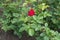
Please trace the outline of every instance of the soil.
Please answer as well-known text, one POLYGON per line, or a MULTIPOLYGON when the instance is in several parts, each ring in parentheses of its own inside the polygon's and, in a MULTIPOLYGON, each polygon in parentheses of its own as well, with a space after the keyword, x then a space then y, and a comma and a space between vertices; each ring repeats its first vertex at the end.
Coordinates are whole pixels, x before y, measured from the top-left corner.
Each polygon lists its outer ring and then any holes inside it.
POLYGON ((19 37, 13 34, 12 31, 6 32, 5 32, 0 29, 0 40, 34 40, 36 39, 33 37, 27 36, 27 35, 24 31, 23 36, 21 39, 19 39, 19 37))

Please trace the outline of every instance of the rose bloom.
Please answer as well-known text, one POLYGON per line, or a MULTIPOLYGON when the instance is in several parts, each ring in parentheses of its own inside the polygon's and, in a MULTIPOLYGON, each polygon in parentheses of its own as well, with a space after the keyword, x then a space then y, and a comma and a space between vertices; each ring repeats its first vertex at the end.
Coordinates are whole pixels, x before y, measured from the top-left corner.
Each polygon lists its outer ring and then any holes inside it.
POLYGON ((34 9, 31 8, 28 12, 28 16, 34 16, 35 14, 35 13, 34 9))

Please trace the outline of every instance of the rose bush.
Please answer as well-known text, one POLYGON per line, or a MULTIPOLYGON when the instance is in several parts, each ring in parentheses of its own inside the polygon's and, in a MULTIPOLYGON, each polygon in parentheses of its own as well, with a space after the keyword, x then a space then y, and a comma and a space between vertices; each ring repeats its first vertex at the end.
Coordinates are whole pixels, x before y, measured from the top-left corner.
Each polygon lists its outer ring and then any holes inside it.
POLYGON ((13 30, 15 32, 13 33, 19 36, 20 38, 22 35, 21 36, 22 32, 24 32, 24 31, 28 33, 29 36, 35 36, 36 38, 36 40, 60 40, 60 30, 59 32, 60 26, 60 0, 13 0, 15 1, 9 0, 1 0, 0 3, 0 8, 3 8, 2 15, 1 17, 0 15, 0 22, 2 25, 2 29, 5 31, 13 30))

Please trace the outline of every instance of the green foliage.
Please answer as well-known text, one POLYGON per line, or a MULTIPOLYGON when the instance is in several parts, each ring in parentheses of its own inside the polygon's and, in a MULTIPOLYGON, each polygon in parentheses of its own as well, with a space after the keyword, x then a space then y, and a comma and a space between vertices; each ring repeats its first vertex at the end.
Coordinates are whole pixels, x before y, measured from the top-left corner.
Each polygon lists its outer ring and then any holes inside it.
POLYGON ((30 36, 33 36, 35 33, 36 32, 32 29, 28 29, 30 30, 28 32, 30 36))
POLYGON ((8 0, 1 0, 0 3, 0 8, 3 8, 2 16, 0 16, 0 23, 2 23, 2 29, 5 31, 13 30, 14 32, 14 34, 18 35, 20 38, 22 35, 22 34, 24 31, 28 33, 29 36, 35 36, 36 38, 36 40, 60 40, 60 32, 58 32, 59 30, 57 29, 60 29, 60 0, 25 0, 23 3, 23 0, 14 0, 16 1, 8 0), (29 15, 28 17, 28 12, 31 7, 35 10, 35 15, 30 17, 29 15))

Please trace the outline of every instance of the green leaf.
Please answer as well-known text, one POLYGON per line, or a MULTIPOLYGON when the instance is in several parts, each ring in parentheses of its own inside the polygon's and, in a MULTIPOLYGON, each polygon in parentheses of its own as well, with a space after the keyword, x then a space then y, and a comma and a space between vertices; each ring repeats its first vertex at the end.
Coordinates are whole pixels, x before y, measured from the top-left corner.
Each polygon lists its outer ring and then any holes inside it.
POLYGON ((20 15, 17 13, 13 13, 14 18, 15 17, 19 17, 20 15))
POLYGON ((29 29, 28 34, 31 36, 33 36, 35 33, 34 29, 29 29))
POLYGON ((45 35, 44 40, 49 40, 49 38, 50 37, 46 36, 45 35))
POLYGON ((39 5, 38 4, 38 8, 42 10, 44 10, 50 6, 45 4, 47 3, 43 3, 39 5))
POLYGON ((18 22, 20 21, 16 18, 15 17, 12 21, 11 19, 11 23, 13 23, 13 24, 18 22), (18 20, 18 21, 17 22, 17 20, 18 20))
POLYGON ((44 40, 49 40, 49 38, 50 37, 46 36, 45 35, 44 40))
POLYGON ((26 27, 21 27, 19 30, 19 32, 21 32, 25 31, 26 27))
POLYGON ((48 23, 45 23, 45 27, 48 27, 48 23))

